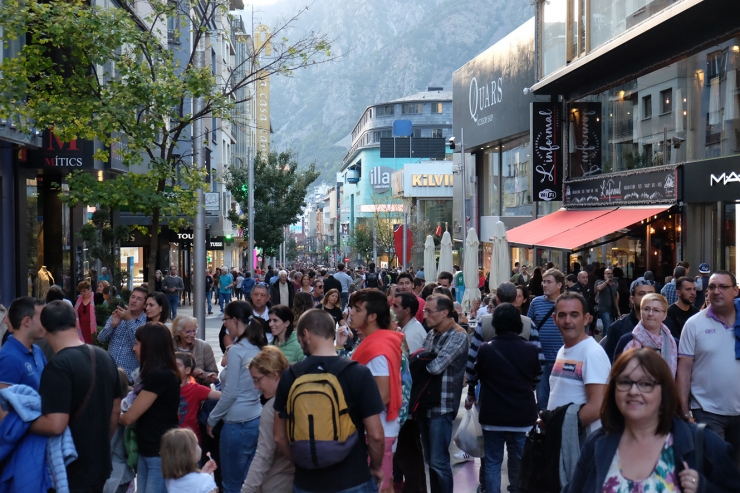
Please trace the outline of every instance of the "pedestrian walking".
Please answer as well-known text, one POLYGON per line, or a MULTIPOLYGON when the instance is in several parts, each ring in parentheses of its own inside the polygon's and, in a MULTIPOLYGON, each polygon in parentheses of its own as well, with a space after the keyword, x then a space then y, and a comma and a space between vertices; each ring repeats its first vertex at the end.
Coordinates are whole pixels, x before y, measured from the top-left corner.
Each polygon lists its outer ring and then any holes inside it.
POLYGON ((177 273, 177 268, 175 265, 171 265, 167 276, 162 280, 162 291, 166 294, 170 307, 170 319, 174 319, 177 315, 177 309, 179 305, 179 301, 181 294, 185 288, 183 280, 177 273))
POLYGON ((673 322, 676 330, 673 332, 673 336, 679 339, 684 326, 687 320, 701 311, 694 306, 697 294, 696 283, 694 279, 685 276, 678 279, 676 283, 677 301, 668 308, 667 315, 673 322))
POLYGON ((602 322, 603 326, 603 336, 608 336, 610 327, 614 321, 620 317, 619 304, 619 296, 617 282, 614 278, 612 269, 608 268, 604 270, 604 279, 596 282, 595 287, 595 294, 597 315, 602 322))
POLYGON ((276 346, 283 354, 290 364, 296 363, 304 359, 304 355, 297 338, 297 334, 294 330, 294 321, 297 321, 300 317, 296 317, 293 311, 288 307, 284 305, 274 305, 269 311, 270 316, 269 325, 273 338, 272 344, 276 346))
POLYGON ((214 286, 214 279, 210 269, 208 269, 206 273, 205 282, 205 296, 207 304, 207 314, 210 315, 212 314, 212 298, 214 286))
POLYGON ((229 303, 231 300, 231 289, 234 282, 232 275, 231 275, 224 266, 221 270, 221 274, 218 279, 218 284, 219 288, 218 293, 218 301, 220 309, 222 315, 224 312, 224 305, 229 303))
POLYGON ((77 289, 80 294, 77 299, 74 307, 78 320, 80 334, 86 344, 92 344, 93 340, 92 335, 97 331, 97 327, 95 311, 95 305, 93 302, 93 295, 90 283, 86 280, 78 283, 77 289))
POLYGON ((281 304, 292 307, 295 294, 295 290, 294 283, 288 279, 288 274, 284 269, 278 272, 278 280, 271 286, 270 290, 271 298, 275 304, 281 304))
POLYGON ((341 309, 344 310, 346 306, 349 299, 349 294, 350 286, 353 282, 351 276, 348 275, 345 270, 345 264, 341 263, 337 263, 337 272, 333 276, 341 285, 340 298, 341 296, 341 309))

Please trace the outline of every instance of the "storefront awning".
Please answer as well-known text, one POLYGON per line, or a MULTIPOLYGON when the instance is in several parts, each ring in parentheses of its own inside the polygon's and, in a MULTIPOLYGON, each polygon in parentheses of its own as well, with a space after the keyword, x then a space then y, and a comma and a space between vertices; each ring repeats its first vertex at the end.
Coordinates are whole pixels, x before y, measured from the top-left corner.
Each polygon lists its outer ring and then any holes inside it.
POLYGON ((511 230, 507 232, 507 238, 510 244, 532 247, 572 250, 665 211, 671 206, 661 206, 659 207, 631 208, 614 208, 595 210, 561 210, 511 230))

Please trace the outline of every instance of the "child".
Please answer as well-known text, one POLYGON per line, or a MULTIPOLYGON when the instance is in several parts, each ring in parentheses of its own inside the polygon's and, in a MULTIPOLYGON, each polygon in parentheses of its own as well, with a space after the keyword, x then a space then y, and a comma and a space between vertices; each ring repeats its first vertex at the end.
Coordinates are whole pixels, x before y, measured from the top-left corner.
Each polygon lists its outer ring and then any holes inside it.
POLYGON ((213 460, 209 460, 200 471, 197 466, 202 453, 195 435, 190 429, 177 428, 169 430, 161 439, 161 461, 162 475, 165 480, 168 493, 217 493, 218 489, 215 482, 210 474, 216 469, 217 465, 213 460))
POLYGON ((191 354, 183 352, 176 352, 176 362, 181 378, 181 385, 180 389, 181 401, 179 411, 179 424, 180 428, 186 428, 192 430, 200 443, 201 440, 197 417, 199 409, 204 401, 210 399, 217 400, 221 397, 221 392, 212 390, 208 387, 192 382, 190 376, 195 364, 194 358, 191 354))

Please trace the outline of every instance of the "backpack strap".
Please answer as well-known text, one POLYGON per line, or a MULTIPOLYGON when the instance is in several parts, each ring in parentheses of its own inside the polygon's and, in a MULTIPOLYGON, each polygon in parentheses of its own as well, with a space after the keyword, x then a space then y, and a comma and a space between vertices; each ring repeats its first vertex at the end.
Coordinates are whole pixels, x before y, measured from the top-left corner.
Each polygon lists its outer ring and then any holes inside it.
POLYGON ((94 349, 92 345, 86 344, 90 354, 91 360, 91 371, 92 375, 90 384, 85 396, 81 404, 75 412, 71 417, 69 423, 70 425, 76 422, 86 407, 88 403, 95 385, 96 377, 96 357, 94 349))
POLYGON ((537 327, 536 327, 538 332, 539 332, 546 321, 551 317, 555 310, 555 306, 553 304, 553 306, 548 312, 546 316, 538 323, 537 327))
POLYGON ((694 438, 695 458, 696 462, 695 469, 698 472, 700 476, 704 474, 704 442, 706 423, 697 423, 697 429, 694 438))

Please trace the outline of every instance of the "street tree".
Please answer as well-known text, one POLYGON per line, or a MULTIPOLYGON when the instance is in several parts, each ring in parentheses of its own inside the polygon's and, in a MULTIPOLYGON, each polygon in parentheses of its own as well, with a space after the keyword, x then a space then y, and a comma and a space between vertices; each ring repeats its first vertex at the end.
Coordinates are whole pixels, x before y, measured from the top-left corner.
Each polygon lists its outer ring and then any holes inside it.
POLYGON ((390 266, 396 256, 394 230, 397 225, 403 224, 403 205, 401 201, 392 197, 390 193, 380 195, 372 194, 373 208, 372 223, 375 233, 377 247, 380 254, 385 253, 388 257, 388 263, 390 266))
POLYGON ((119 286, 122 281, 122 271, 120 267, 120 258, 118 254, 121 242, 125 241, 129 238, 130 228, 124 225, 112 226, 110 218, 110 214, 108 210, 99 209, 92 213, 90 221, 79 229, 78 236, 86 243, 88 259, 100 260, 102 265, 108 268, 113 286, 119 286))
POLYGON ((284 240, 284 228, 295 223, 296 219, 303 211, 306 205, 305 198, 308 187, 319 177, 320 173, 316 171, 314 162, 306 168, 299 170, 297 161, 291 151, 271 151, 267 156, 258 151, 254 160, 254 185, 250 186, 248 180, 248 168, 231 166, 223 179, 226 187, 240 206, 241 214, 234 211, 229 211, 229 219, 247 233, 253 235, 255 246, 263 249, 264 257, 276 256, 280 246, 284 240), (248 193, 253 193, 254 213, 254 231, 249 231, 248 216, 248 193))
POLYGON ((77 139, 99 142, 94 158, 108 162, 113 148, 117 156, 131 171, 100 182, 90 173, 73 173, 67 177, 69 192, 65 199, 70 204, 96 205, 115 210, 126 207, 130 212, 151 218, 148 284, 153 285, 160 226, 165 222, 176 229, 191 222, 198 208, 195 190, 204 183, 205 173, 192 153, 192 143, 208 136, 192 134, 193 123, 201 118, 231 119, 234 106, 245 101, 244 89, 274 75, 289 75, 296 70, 335 59, 330 50, 331 40, 324 34, 312 31, 289 41, 286 33, 306 8, 273 29, 264 43, 255 45, 242 66, 215 74, 210 64, 201 67, 202 54, 215 38, 227 36, 230 23, 228 0, 195 0, 124 2, 121 7, 92 5, 85 0, 50 2, 43 0, 4 0, 0 9, 3 43, 27 39, 17 56, 5 57, 0 64, 0 118, 17 117, 22 131, 53 129, 55 137, 65 142, 77 139), (180 26, 170 34, 176 39, 186 35, 186 42, 178 46, 180 57, 168 49, 167 19, 180 26), (196 110, 191 102, 201 101, 196 110))
POLYGON ((295 239, 291 237, 286 243, 286 256, 287 260, 291 262, 295 261, 298 256, 298 247, 297 243, 295 239))
POLYGON ((357 222, 352 231, 350 238, 350 246, 354 254, 359 254, 362 259, 367 260, 372 259, 373 249, 373 231, 375 228, 374 222, 372 218, 358 218, 357 222))

